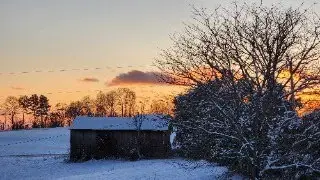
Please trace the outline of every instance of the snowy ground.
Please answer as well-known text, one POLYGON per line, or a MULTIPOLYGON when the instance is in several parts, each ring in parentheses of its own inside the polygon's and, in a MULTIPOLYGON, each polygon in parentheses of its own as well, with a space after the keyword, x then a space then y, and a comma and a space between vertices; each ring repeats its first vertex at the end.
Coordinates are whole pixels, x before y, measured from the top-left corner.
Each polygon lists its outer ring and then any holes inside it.
MULTIPOLYGON (((149 160, 143 160, 134 162, 122 160, 94 160, 82 163, 69 163, 66 161, 68 152, 69 142, 69 130, 65 128, 56 128, 54 129, 42 129, 15 131, 0 132, 0 179, 90 179, 106 179, 110 180, 141 179, 147 180, 164 179, 202 180, 200 179, 225 179, 225 175, 227 171, 226 167, 221 167, 202 161, 188 161, 181 159, 149 160)), ((239 177, 233 177, 233 179, 239 179, 239 177)))

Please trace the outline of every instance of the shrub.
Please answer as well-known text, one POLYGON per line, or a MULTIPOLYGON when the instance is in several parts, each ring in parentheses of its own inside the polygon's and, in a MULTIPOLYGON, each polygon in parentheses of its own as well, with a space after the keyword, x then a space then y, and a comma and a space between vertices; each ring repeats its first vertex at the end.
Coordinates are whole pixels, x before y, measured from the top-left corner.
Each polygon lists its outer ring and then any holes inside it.
POLYGON ((272 90, 267 90, 262 94, 258 94, 252 90, 250 83, 240 80, 232 86, 228 86, 228 81, 220 80, 216 80, 203 84, 199 85, 191 90, 187 93, 176 98, 175 102, 176 106, 174 124, 177 128, 177 141, 183 156, 190 158, 200 158, 220 163, 227 166, 236 171, 253 178, 274 178, 285 177, 289 178, 306 176, 311 177, 315 176, 319 171, 319 167, 320 160, 319 151, 320 145, 319 141, 320 137, 319 121, 314 120, 303 121, 299 118, 289 102, 282 97, 281 84, 272 90))

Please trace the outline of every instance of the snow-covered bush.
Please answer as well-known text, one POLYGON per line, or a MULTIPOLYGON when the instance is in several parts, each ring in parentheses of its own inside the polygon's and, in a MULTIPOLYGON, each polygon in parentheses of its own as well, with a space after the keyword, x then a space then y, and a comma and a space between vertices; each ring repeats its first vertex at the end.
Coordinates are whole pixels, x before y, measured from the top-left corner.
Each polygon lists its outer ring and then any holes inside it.
POLYGON ((319 171, 318 162, 317 138, 319 134, 318 125, 314 122, 304 122, 297 115, 294 109, 300 105, 297 96, 299 92, 316 87, 320 84, 320 39, 319 16, 308 8, 300 7, 282 8, 284 6, 246 3, 242 5, 235 2, 231 6, 221 7, 211 11, 205 8, 194 9, 193 14, 194 21, 186 24, 184 31, 180 33, 175 33, 172 37, 173 44, 170 48, 163 50, 156 64, 162 73, 161 79, 168 83, 184 85, 194 87, 186 94, 176 98, 175 122, 177 127, 177 138, 181 153, 189 157, 204 158, 217 161, 249 176, 253 179, 260 178, 286 177, 290 179, 314 175, 319 171))
POLYGON ((224 78, 199 85, 188 92, 187 94, 178 96, 175 101, 176 106, 174 123, 177 127, 177 142, 180 147, 180 152, 185 156, 191 158, 203 158, 207 160, 215 161, 228 166, 234 170, 242 173, 253 178, 265 178, 288 177, 288 178, 314 175, 319 169, 319 154, 318 150, 320 146, 318 142, 320 134, 319 125, 311 121, 303 121, 298 117, 288 101, 283 96, 281 85, 278 85, 271 90, 266 90, 261 94, 256 93, 250 82, 243 80, 232 82, 224 78))

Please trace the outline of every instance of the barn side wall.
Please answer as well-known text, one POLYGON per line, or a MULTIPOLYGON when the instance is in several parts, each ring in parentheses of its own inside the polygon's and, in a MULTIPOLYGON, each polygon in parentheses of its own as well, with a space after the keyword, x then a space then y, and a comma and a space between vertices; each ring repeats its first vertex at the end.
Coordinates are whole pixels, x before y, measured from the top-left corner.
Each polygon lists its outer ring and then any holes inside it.
POLYGON ((170 135, 170 131, 139 131, 141 132, 135 131, 97 131, 97 138, 98 138, 97 142, 98 152, 96 155, 97 158, 111 157, 131 157, 136 152, 140 150, 140 155, 147 158, 157 158, 168 157, 171 152, 170 135))
POLYGON ((71 130, 70 145, 70 159, 73 161, 81 161, 91 159, 93 158, 98 159, 109 157, 133 158, 139 154, 136 153, 140 152, 140 155, 145 158, 164 158, 169 156, 171 151, 170 138, 170 131, 109 131, 101 130, 97 131, 91 130, 71 130))
POLYGON ((141 131, 140 140, 140 145, 141 149, 140 150, 142 155, 146 157, 155 158, 161 158, 168 157, 171 151, 170 136, 170 132, 168 131, 141 131))
POLYGON ((71 130, 70 139, 70 160, 73 161, 83 161, 88 160, 94 158, 94 153, 96 150, 96 131, 88 130, 71 130))

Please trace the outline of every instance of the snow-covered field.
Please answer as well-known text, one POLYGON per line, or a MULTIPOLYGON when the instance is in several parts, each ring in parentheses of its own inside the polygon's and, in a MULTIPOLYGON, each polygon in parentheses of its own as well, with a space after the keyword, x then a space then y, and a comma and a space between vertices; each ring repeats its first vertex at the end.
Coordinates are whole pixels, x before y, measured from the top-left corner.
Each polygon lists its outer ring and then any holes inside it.
MULTIPOLYGON (((39 129, 15 131, 0 132, 0 179, 92 179, 106 179, 110 180, 141 179, 150 180, 161 179, 181 179, 185 180, 190 179, 198 180, 205 179, 225 179, 227 171, 226 167, 221 167, 202 161, 189 161, 181 159, 149 160, 132 161, 118 160, 93 160, 82 163, 70 163, 66 161, 69 147, 69 130, 66 128, 55 128, 53 129, 39 129)), ((238 179, 239 177, 234 176, 233 179, 238 179)))

